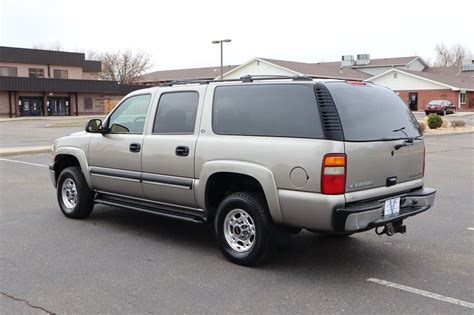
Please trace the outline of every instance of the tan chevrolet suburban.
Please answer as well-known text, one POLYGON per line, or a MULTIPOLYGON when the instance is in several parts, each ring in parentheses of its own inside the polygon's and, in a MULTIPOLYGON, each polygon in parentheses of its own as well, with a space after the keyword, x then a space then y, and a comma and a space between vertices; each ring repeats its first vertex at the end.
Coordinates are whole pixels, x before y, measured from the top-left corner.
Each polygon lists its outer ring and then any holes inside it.
POLYGON ((104 120, 90 120, 85 131, 55 140, 53 147, 53 159, 50 169, 60 208, 66 217, 77 219, 88 217, 96 203, 140 211, 193 222, 213 224, 220 249, 231 262, 244 265, 254 265, 273 254, 277 241, 303 229, 342 237, 374 228, 378 234, 405 233, 404 219, 427 210, 434 204, 436 190, 424 187, 425 151, 423 137, 416 120, 402 100, 391 90, 371 83, 314 79, 302 77, 247 76, 237 80, 172 82, 162 86, 139 90, 127 95, 104 120))

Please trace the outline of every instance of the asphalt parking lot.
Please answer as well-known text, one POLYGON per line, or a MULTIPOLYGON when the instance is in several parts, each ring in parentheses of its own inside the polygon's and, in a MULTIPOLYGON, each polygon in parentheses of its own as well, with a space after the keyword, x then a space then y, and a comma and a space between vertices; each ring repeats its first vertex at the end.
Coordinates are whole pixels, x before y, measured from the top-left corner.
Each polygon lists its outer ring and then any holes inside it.
POLYGON ((306 231, 293 237, 289 248, 281 251, 271 262, 256 268, 245 268, 227 262, 219 252, 209 226, 189 223, 98 205, 89 218, 81 221, 66 219, 59 211, 48 173, 49 154, 7 157, 0 160, 0 312, 4 314, 81 313, 333 313, 364 314, 396 313, 473 314, 474 304, 474 134, 427 138, 426 185, 438 189, 436 205, 427 212, 406 220, 407 234, 389 237, 376 235, 372 230, 344 239, 331 239, 306 231))

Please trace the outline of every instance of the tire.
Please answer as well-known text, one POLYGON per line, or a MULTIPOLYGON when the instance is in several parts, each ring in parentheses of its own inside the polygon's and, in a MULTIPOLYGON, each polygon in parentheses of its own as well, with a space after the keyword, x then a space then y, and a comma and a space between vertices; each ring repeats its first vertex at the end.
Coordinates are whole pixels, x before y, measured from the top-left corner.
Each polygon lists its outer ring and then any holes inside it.
POLYGON ((269 258, 275 251, 275 226, 269 214, 267 206, 264 198, 256 194, 247 192, 238 192, 229 195, 223 199, 218 208, 214 223, 214 227, 220 250, 228 260, 234 263, 245 266, 254 266, 269 258))
POLYGON ((447 112, 446 109, 444 109, 441 115, 444 116, 448 113, 447 112))
POLYGON ((430 113, 426 111, 425 112, 425 113, 427 117, 430 113))
POLYGON ((66 168, 60 173, 57 185, 57 197, 60 208, 62 212, 66 217, 74 219, 82 219, 90 215, 93 209, 94 203, 94 195, 93 191, 89 189, 88 185, 80 168, 76 166, 66 168))

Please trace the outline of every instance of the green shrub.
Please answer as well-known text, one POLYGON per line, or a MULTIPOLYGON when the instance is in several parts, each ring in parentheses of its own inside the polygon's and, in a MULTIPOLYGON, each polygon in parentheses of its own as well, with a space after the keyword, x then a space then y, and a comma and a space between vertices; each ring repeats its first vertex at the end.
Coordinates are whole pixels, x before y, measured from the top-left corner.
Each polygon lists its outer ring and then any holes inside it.
POLYGON ((426 126, 425 122, 421 121, 418 121, 418 123, 422 132, 425 132, 426 128, 426 126))
POLYGON ((451 126, 452 127, 456 128, 457 127, 463 127, 465 126, 465 122, 462 120, 454 120, 450 122, 451 126))
POLYGON ((431 129, 436 129, 442 126, 443 122, 442 118, 438 115, 433 113, 428 115, 428 127, 431 129))

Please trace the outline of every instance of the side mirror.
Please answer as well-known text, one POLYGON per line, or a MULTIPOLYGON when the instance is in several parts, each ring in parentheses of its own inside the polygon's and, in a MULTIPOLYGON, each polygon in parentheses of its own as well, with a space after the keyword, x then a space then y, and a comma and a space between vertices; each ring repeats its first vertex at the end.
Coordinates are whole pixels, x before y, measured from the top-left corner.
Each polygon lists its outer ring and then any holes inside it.
POLYGON ((91 133, 98 133, 102 132, 103 128, 102 127, 102 120, 100 119, 92 119, 90 120, 89 120, 85 128, 85 131, 91 133))

